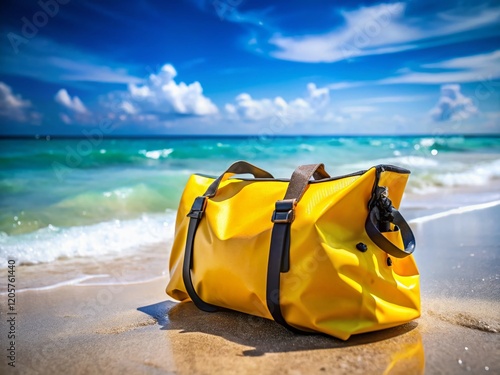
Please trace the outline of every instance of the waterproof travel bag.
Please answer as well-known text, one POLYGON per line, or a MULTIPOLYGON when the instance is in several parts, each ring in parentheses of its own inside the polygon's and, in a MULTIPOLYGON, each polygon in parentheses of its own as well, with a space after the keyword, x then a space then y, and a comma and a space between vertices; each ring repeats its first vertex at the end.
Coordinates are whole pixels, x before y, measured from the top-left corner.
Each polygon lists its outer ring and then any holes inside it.
POLYGON ((382 165, 340 177, 330 177, 322 164, 299 166, 289 179, 277 179, 267 172, 244 161, 233 163, 219 178, 196 174, 189 178, 181 199, 177 215, 174 241, 170 257, 170 279, 166 291, 172 297, 180 301, 191 300, 200 309, 209 312, 224 308, 274 320, 293 332, 320 332, 346 340, 352 335, 396 326, 410 321, 420 316, 419 274, 412 253, 415 248, 415 239, 409 226, 398 210, 410 171, 392 165, 382 165), (236 177, 240 174, 251 174, 254 178, 236 177))

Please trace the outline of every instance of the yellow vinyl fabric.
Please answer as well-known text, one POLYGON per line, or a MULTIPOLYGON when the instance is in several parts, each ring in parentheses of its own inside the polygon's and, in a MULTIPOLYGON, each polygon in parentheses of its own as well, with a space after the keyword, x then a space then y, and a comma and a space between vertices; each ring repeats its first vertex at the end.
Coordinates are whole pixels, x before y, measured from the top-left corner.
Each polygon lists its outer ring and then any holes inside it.
MULTIPOLYGON (((356 174, 310 182, 295 209, 295 218, 290 227, 290 267, 288 272, 281 273, 280 300, 281 312, 287 323, 300 330, 317 331, 346 340, 353 334, 368 332, 400 325, 420 316, 419 274, 413 255, 400 258, 392 257, 372 241, 365 230, 365 222, 369 213, 368 206, 375 185, 388 187, 388 195, 394 207, 399 207, 409 174, 385 169, 377 176, 375 167, 356 174), (359 243, 367 244, 364 253, 356 248, 359 243)), ((234 177, 222 179, 215 196, 207 199, 205 211, 197 229, 194 241, 191 277, 194 288, 203 301, 218 306, 273 320, 266 304, 266 280, 273 223, 271 219, 277 201, 283 200, 289 181, 276 179, 247 179, 234 177)), ((202 196, 216 178, 193 174, 188 180, 178 208, 174 241, 169 262, 170 278, 166 291, 172 297, 180 301, 190 300, 182 278, 184 254, 189 220, 188 214, 196 197, 202 196)), ((385 237, 398 247, 403 248, 401 234, 397 231, 384 233, 385 237)))

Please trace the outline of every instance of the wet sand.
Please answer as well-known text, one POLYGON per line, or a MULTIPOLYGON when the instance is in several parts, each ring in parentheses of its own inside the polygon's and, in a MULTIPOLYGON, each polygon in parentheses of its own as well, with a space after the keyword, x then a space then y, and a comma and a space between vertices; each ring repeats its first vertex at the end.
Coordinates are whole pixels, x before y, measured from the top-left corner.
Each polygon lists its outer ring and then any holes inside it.
MULTIPOLYGON (((66 286, 49 290, 23 292, 17 295, 16 338, 16 369, 8 368, 6 357, 2 356, 0 373, 37 374, 95 374, 100 373, 205 374, 415 374, 500 373, 500 295, 499 278, 500 252, 498 224, 500 217, 500 206, 471 212, 412 225, 418 242, 416 256, 422 277, 422 318, 394 329, 355 336, 346 342, 321 335, 300 336, 288 332, 274 322, 234 312, 205 313, 197 310, 191 303, 176 303, 164 293, 167 278, 136 284, 97 286, 66 286)), ((6 295, 1 296, 2 352, 6 353, 6 295)))

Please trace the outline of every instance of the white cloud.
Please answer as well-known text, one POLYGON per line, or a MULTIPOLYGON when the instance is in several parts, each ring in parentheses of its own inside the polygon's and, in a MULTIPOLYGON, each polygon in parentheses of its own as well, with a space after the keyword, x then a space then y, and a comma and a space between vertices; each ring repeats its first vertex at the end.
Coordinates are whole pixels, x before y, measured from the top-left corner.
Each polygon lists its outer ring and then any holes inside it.
POLYGON ((248 121, 254 122, 269 119, 275 116, 285 117, 287 121, 293 123, 306 121, 313 121, 324 120, 330 116, 326 107, 330 99, 328 88, 319 88, 313 83, 307 84, 307 96, 303 98, 297 98, 288 102, 280 96, 274 98, 254 99, 247 93, 243 93, 237 96, 234 103, 226 104, 225 109, 227 115, 230 119, 248 121))
POLYGON ((327 87, 318 87, 313 83, 307 84, 307 92, 304 96, 288 101, 279 96, 273 98, 254 99, 247 93, 243 93, 237 96, 233 103, 229 103, 225 105, 225 113, 227 118, 233 120, 255 123, 266 121, 270 121, 274 116, 283 119, 285 123, 290 125, 299 124, 314 129, 321 125, 332 126, 337 126, 341 125, 346 127, 346 131, 356 131, 348 127, 357 127, 362 119, 368 117, 371 119, 378 110, 377 106, 363 105, 343 105, 335 104, 330 102, 330 89, 327 87))
POLYGON ((310 105, 302 99, 297 99, 289 103, 288 103, 281 97, 277 97, 273 99, 253 99, 248 93, 242 93, 235 98, 235 104, 226 104, 225 108, 227 113, 230 115, 235 115, 237 119, 249 121, 258 121, 274 117, 275 116, 283 116, 291 114, 292 112, 301 116, 311 113, 310 105))
POLYGON ((121 103, 121 109, 122 109, 128 114, 129 114, 133 115, 137 113, 137 110, 133 104, 127 101, 125 101, 121 103))
POLYGON ((313 83, 309 83, 307 86, 308 93, 308 97, 307 99, 311 106, 315 108, 320 108, 325 106, 329 103, 330 99, 329 92, 330 91, 328 87, 319 88, 313 83))
POLYGON ((38 121, 40 118, 40 114, 30 111, 30 109, 32 106, 30 101, 24 99, 18 94, 14 94, 11 87, 4 83, 5 82, 0 82, 0 116, 5 118, 21 122, 30 121, 38 121))
POLYGON ((286 60, 306 62, 333 62, 362 56, 392 53, 425 47, 440 45, 449 43, 447 36, 460 34, 460 40, 469 40, 475 37, 474 33, 466 32, 497 24, 500 18, 500 7, 489 9, 479 7, 471 9, 465 14, 459 14, 455 11, 446 12, 420 18, 405 17, 406 3, 383 3, 340 13, 344 19, 343 26, 323 34, 311 35, 285 36, 281 34, 276 34, 267 42, 276 48, 269 53, 274 57, 286 60))
POLYGON ((3 82, 0 82, 0 101, 2 108, 11 108, 16 109, 30 107, 31 105, 30 101, 21 99, 23 98, 19 95, 15 95, 12 91, 11 87, 7 85, 3 82))
POLYGON ((66 89, 60 89, 57 93, 54 98, 56 102, 68 109, 74 112, 81 114, 87 114, 88 110, 87 109, 79 98, 80 97, 74 96, 72 99, 71 97, 66 89))
POLYGON ((150 114, 165 115, 169 114, 180 115, 192 115, 201 116, 212 115, 218 113, 217 107, 210 99, 203 95, 203 90, 201 85, 198 81, 188 84, 183 82, 177 83, 174 78, 178 75, 175 69, 171 64, 166 64, 160 70, 158 74, 151 74, 143 85, 129 84, 127 92, 117 93, 121 99, 120 108, 129 115, 144 114, 150 114))
POLYGON ((441 95, 435 107, 430 112, 431 117, 436 121, 449 121, 447 120, 455 121, 464 120, 478 113, 478 109, 474 104, 471 99, 465 96, 461 92, 460 84, 449 84, 441 86, 441 95))

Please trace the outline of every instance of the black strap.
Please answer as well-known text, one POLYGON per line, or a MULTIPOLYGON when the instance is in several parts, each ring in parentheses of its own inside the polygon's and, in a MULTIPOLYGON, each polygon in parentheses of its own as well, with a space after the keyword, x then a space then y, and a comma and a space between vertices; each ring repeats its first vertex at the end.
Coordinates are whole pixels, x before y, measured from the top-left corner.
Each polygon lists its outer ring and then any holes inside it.
POLYGON ((272 231, 270 250, 268 265, 266 292, 267 307, 272 316, 275 321, 294 333, 307 333, 288 324, 282 314, 280 304, 280 278, 281 272, 288 272, 289 268, 290 227, 293 219, 293 201, 278 201, 276 204, 276 210, 273 216, 273 220, 282 220, 280 221, 275 221, 272 231))
POLYGON ((371 209, 365 223, 365 228, 368 235, 373 242, 384 251, 397 258, 403 258, 413 253, 415 249, 416 243, 414 235, 409 225, 397 209, 391 207, 391 213, 394 218, 393 222, 399 229, 401 233, 404 246, 404 249, 400 249, 385 237, 379 230, 378 226, 379 208, 374 205, 371 209))
POLYGON ((313 165, 304 165, 297 168, 293 173, 283 200, 276 202, 275 210, 272 217, 273 225, 268 265, 266 292, 266 299, 268 309, 275 321, 294 333, 308 333, 308 332, 300 330, 288 324, 282 314, 280 303, 280 279, 281 273, 289 272, 290 266, 290 240, 291 224, 295 218, 295 207, 298 201, 301 199, 307 188, 311 177, 318 179, 331 177, 325 172, 323 164, 315 164, 313 165))
POLYGON ((273 175, 266 171, 256 166, 245 161, 238 161, 229 166, 227 170, 218 177, 208 188, 204 195, 208 197, 213 197, 216 195, 219 185, 223 181, 227 174, 244 174, 248 173, 252 175, 257 178, 267 178, 274 179, 273 175))
POLYGON ((233 164, 211 184, 203 196, 196 198, 190 211, 187 216, 190 217, 184 255, 183 270, 182 274, 185 287, 188 294, 195 305, 201 310, 209 312, 214 312, 219 309, 217 306, 204 302, 197 293, 192 282, 191 271, 193 264, 193 253, 195 234, 201 219, 204 213, 207 199, 214 196, 217 192, 219 185, 229 173, 238 174, 250 173, 256 177, 263 178, 274 178, 271 174, 266 171, 247 162, 243 161, 238 161, 233 164))
POLYGON ((201 310, 208 312, 214 312, 219 309, 215 306, 207 303, 202 300, 197 293, 192 282, 191 274, 191 270, 193 266, 193 249, 196 230, 203 215, 206 203, 206 197, 197 197, 195 200, 189 215, 190 219, 184 255, 183 270, 183 280, 187 293, 195 305, 197 307, 201 310))

